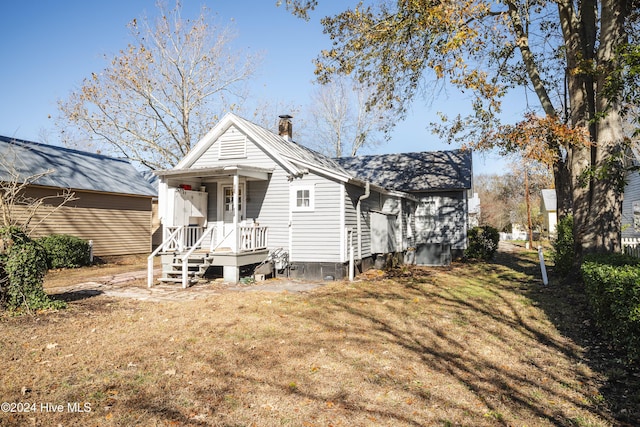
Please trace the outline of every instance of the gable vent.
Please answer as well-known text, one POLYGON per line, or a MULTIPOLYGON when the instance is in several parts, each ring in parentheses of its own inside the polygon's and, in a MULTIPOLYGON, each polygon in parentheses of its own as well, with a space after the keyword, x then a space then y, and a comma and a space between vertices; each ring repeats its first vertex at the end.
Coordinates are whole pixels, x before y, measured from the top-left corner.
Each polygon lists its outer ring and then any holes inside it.
POLYGON ((232 128, 231 130, 222 135, 219 141, 219 159, 231 159, 246 158, 246 135, 232 128))

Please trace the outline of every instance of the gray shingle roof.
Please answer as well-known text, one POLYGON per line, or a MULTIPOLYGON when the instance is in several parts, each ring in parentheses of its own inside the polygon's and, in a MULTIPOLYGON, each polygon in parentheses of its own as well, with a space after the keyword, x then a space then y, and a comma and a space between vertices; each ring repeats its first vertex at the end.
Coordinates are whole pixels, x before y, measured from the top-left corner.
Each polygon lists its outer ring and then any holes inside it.
POLYGON ((150 196, 156 196, 157 192, 129 162, 105 156, 72 149, 0 136, 0 180, 6 180, 11 179, 12 172, 24 178, 36 175, 50 169, 54 172, 39 179, 35 184, 45 186, 124 194, 150 196), (7 162, 14 170, 8 170, 7 162))
POLYGON ((340 165, 360 179, 369 181, 384 188, 407 192, 460 189, 470 189, 472 176, 472 161, 471 150, 451 150, 447 151, 421 152, 346 157, 335 159, 340 165))

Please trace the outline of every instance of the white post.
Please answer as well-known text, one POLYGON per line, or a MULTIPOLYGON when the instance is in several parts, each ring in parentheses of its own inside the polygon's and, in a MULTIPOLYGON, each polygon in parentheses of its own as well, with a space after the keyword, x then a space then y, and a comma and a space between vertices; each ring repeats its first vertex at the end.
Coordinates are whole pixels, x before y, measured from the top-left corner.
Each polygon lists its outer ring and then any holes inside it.
POLYGON ((355 272, 354 256, 353 241, 353 230, 349 230, 348 232, 349 236, 349 280, 352 281, 354 280, 355 272))
POLYGON ((548 285, 548 280, 545 263, 544 262, 544 257, 543 253, 542 248, 541 246, 538 246, 538 251, 540 263, 540 265, 542 276, 544 286, 548 285))
POLYGON ((233 228, 234 226, 233 239, 234 242, 233 247, 235 253, 239 252, 238 248, 239 244, 238 234, 239 214, 239 177, 237 173, 233 177, 233 209, 234 213, 233 218, 233 228))

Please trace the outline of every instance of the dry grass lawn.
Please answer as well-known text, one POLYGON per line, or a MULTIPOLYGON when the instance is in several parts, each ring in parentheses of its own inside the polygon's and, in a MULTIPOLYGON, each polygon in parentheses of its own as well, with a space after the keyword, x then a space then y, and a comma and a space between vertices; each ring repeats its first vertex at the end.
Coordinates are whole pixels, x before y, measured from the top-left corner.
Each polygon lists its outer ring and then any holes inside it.
POLYGON ((26 403, 30 413, 0 413, 0 425, 199 426, 502 426, 592 426, 633 425, 639 421, 639 389, 611 390, 611 373, 596 362, 589 321, 577 318, 582 303, 557 285, 545 289, 534 276, 533 256, 513 255, 493 264, 457 264, 448 269, 411 268, 388 274, 369 274, 354 283, 335 282, 306 294, 251 292, 228 292, 196 301, 157 303, 99 296, 71 301, 67 310, 29 316, 0 318, 0 363, 3 369, 0 393, 3 401, 26 403))

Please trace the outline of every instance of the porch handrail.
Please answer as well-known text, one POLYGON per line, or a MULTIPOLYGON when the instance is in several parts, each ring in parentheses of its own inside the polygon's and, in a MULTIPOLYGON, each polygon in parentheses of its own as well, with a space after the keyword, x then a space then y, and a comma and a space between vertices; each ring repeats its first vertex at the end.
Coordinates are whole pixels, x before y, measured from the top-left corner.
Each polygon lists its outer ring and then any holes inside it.
MULTIPOLYGON (((204 231, 200 237, 191 247, 182 258, 182 287, 187 289, 188 279, 188 260, 195 250, 200 247, 202 243, 209 234, 213 233, 216 229, 215 225, 211 225, 204 231)), ((212 238, 213 241, 213 235, 212 238)))
POLYGON ((148 275, 147 279, 149 289, 153 283, 153 267, 154 262, 153 260, 156 255, 164 248, 167 243, 174 239, 177 234, 181 231, 182 227, 181 225, 169 235, 148 257, 147 264, 148 271, 148 275))
POLYGON ((253 251, 267 248, 268 244, 268 227, 251 225, 251 226, 239 226, 240 236, 240 242, 239 249, 242 251, 253 251))

